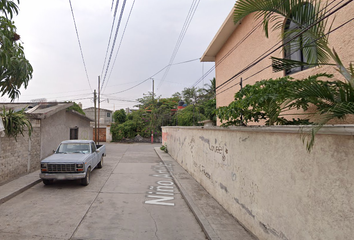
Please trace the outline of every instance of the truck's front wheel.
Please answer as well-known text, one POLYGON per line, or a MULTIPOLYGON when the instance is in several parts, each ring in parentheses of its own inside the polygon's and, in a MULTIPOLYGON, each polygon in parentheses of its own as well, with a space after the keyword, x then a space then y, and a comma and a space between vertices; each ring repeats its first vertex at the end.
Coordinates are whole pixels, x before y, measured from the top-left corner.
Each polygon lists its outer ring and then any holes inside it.
POLYGON ((91 169, 90 166, 87 170, 85 177, 85 179, 84 177, 81 181, 81 185, 85 186, 89 185, 90 181, 91 169))
POLYGON ((42 179, 42 180, 45 185, 49 185, 53 184, 53 180, 49 179, 42 179))

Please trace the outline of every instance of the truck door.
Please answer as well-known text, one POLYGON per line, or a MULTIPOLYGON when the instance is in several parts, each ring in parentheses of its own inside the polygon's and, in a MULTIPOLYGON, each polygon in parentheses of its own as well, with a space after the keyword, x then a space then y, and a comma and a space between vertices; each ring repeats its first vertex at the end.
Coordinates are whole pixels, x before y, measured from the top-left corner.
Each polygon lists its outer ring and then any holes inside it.
POLYGON ((96 151, 96 147, 95 143, 92 142, 91 144, 92 156, 93 156, 92 160, 93 166, 96 166, 98 164, 99 160, 99 155, 96 151))

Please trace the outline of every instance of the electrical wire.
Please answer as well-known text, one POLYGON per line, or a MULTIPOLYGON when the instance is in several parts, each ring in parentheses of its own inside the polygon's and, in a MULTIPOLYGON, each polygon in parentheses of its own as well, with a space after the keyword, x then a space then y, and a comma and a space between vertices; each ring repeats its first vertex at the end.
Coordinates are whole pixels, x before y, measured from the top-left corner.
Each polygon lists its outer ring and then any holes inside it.
MULTIPOLYGON (((246 40, 254 33, 256 29, 257 29, 261 26, 263 22, 261 21, 257 23, 256 26, 251 29, 239 42, 235 44, 235 46, 228 51, 219 61, 215 63, 215 65, 211 68, 200 78, 191 86, 194 87, 195 87, 203 80, 213 71, 214 71, 216 67, 217 67, 226 59, 246 40)), ((257 58, 256 60, 257 60, 273 48, 282 42, 282 39, 281 41, 277 43, 264 53, 257 58)), ((329 6, 335 2, 335 0, 334 0, 321 10, 321 12, 323 11, 329 6)), ((344 1, 345 0, 342 0, 329 10, 330 11, 335 7, 339 5, 340 3, 344 1)))
MULTIPOLYGON (((326 36, 343 27, 347 24, 354 20, 354 18, 352 18, 335 28, 330 31, 323 36, 321 38, 322 38, 326 36)), ((271 67, 273 65, 271 64, 253 74, 242 80, 242 82, 244 82, 258 74, 262 72, 266 69, 271 67)), ((240 84, 239 82, 235 84, 220 92, 216 93, 216 95, 218 95, 236 86, 240 84)), ((320 38, 318 39, 314 40, 314 42, 318 41, 320 38)))
MULTIPOLYGON (((134 86, 127 89, 123 90, 119 92, 107 94, 110 95, 116 94, 128 91, 138 86, 147 81, 152 79, 155 76, 161 72, 169 66, 178 65, 187 63, 192 62, 200 59, 198 58, 190 60, 189 60, 173 64, 169 65, 166 66, 148 78, 139 83, 140 84, 134 85, 134 86)), ((135 82, 137 82, 136 80, 135 82)))
MULTIPOLYGON (((85 92, 92 91, 89 89, 84 89, 82 90, 71 91, 59 92, 54 92, 50 93, 46 92, 45 94, 53 95, 57 94, 68 93, 85 92)), ((21 97, 37 96, 39 95, 38 92, 37 94, 21 95, 21 97)))
MULTIPOLYGON (((130 17, 135 4, 135 0, 134 0, 131 7, 127 20, 127 21, 124 28, 120 42, 117 50, 113 64, 111 68, 111 70, 107 80, 107 82, 103 91, 101 92, 104 92, 106 87, 107 86, 111 76, 113 69, 115 65, 120 48, 126 31, 128 23, 129 23, 130 17)), ((104 85, 103 86, 104 82, 103 82, 101 91, 102 90, 104 85)))
POLYGON ((232 77, 217 87, 216 86, 216 90, 217 90, 226 84, 227 84, 232 81, 237 77, 244 73, 272 54, 289 43, 291 41, 297 38, 305 32, 320 22, 329 17, 353 1, 354 0, 349 0, 341 6, 324 16, 308 26, 294 36, 290 39, 289 39, 282 44, 263 56, 264 57, 259 58, 240 71, 232 77))
POLYGON ((112 11, 114 3, 114 0, 112 0, 111 11, 112 11))
MULTIPOLYGON (((281 40, 274 45, 261 55, 257 57, 254 61, 247 66, 247 67, 251 65, 254 62, 260 59, 261 58, 274 48, 279 44, 283 42, 283 40, 281 40)), ((317 15, 324 11, 327 8, 335 2, 337 0, 333 0, 333 1, 325 6, 317 15)), ((337 2, 337 4, 328 10, 328 12, 332 11, 332 10, 344 1, 344 0, 339 1, 341 2, 337 2)), ((229 84, 227 84, 222 87, 222 88, 226 86, 227 85, 229 84)), ((261 21, 260 23, 262 23, 261 21)))
POLYGON ((75 18, 73 9, 72 5, 71 0, 69 0, 69 2, 72 14, 74 24, 77 37, 80 50, 83 63, 86 75, 87 80, 89 84, 89 86, 92 92, 92 89, 89 78, 86 65, 82 49, 80 40, 78 31, 75 18))
POLYGON ((245 36, 228 51, 217 63, 204 74, 203 73, 202 77, 197 80, 192 86, 193 87, 195 87, 203 80, 218 66, 234 52, 238 47, 254 33, 256 29, 257 29, 262 25, 262 21, 261 21, 257 23, 256 26, 251 29, 245 36))
POLYGON ((126 0, 124 0, 123 3, 120 14, 118 22, 116 29, 115 36, 113 42, 113 44, 111 50, 109 59, 107 65, 105 73, 103 80, 102 85, 103 86, 105 82, 107 74, 110 64, 113 53, 114 50, 117 37, 120 26, 120 25, 124 11, 126 3, 126 0))
POLYGON ((111 101, 115 101, 130 102, 137 103, 139 102, 135 100, 123 99, 119 98, 115 98, 109 97, 109 100, 111 101))
POLYGON ((158 89, 160 88, 167 76, 169 72, 170 68, 171 64, 172 65, 175 58, 183 41, 183 40, 188 29, 196 11, 199 5, 200 1, 201 0, 193 0, 192 5, 191 5, 185 21, 174 49, 168 65, 164 74, 157 88, 158 89))
MULTIPOLYGON (((109 48, 111 41, 113 31, 114 27, 115 19, 116 19, 116 15, 119 3, 119 0, 117 0, 114 13, 112 24, 111 28, 110 33, 109 39, 107 47, 104 61, 103 66, 101 72, 101 77, 103 74, 104 70, 108 54, 109 50, 109 48)), ((113 7, 114 0, 112 3, 112 7, 113 7)), ((112 10, 112 8, 110 9, 112 10)))
POLYGON ((108 95, 112 95, 122 93, 130 90, 144 83, 149 80, 151 80, 151 78, 147 78, 149 79, 146 79, 138 84, 135 85, 129 88, 118 92, 107 94, 108 95))

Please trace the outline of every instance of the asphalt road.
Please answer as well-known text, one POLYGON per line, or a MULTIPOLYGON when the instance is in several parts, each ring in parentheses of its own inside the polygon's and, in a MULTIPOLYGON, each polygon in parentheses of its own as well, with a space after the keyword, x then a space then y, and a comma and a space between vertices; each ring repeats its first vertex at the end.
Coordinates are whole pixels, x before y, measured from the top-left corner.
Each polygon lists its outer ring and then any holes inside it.
POLYGON ((80 185, 80 181, 61 181, 49 186, 40 183, 5 203, 0 205, 0 240, 41 239, 45 240, 52 239, 135 239, 160 240, 191 239, 195 240, 206 239, 205 235, 166 170, 153 148, 161 145, 147 144, 118 144, 108 143, 107 148, 107 155, 104 159, 103 169, 96 169, 92 172, 90 185, 85 187, 80 185))

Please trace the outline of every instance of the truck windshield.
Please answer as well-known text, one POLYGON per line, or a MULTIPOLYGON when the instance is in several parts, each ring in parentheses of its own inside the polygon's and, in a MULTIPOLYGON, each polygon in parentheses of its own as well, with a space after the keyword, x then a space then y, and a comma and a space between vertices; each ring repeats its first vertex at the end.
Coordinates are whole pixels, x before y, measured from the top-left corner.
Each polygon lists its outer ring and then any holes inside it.
POLYGON ((86 143, 62 143, 57 150, 56 153, 62 153, 66 154, 71 153, 77 153, 86 154, 90 153, 90 144, 86 143))

